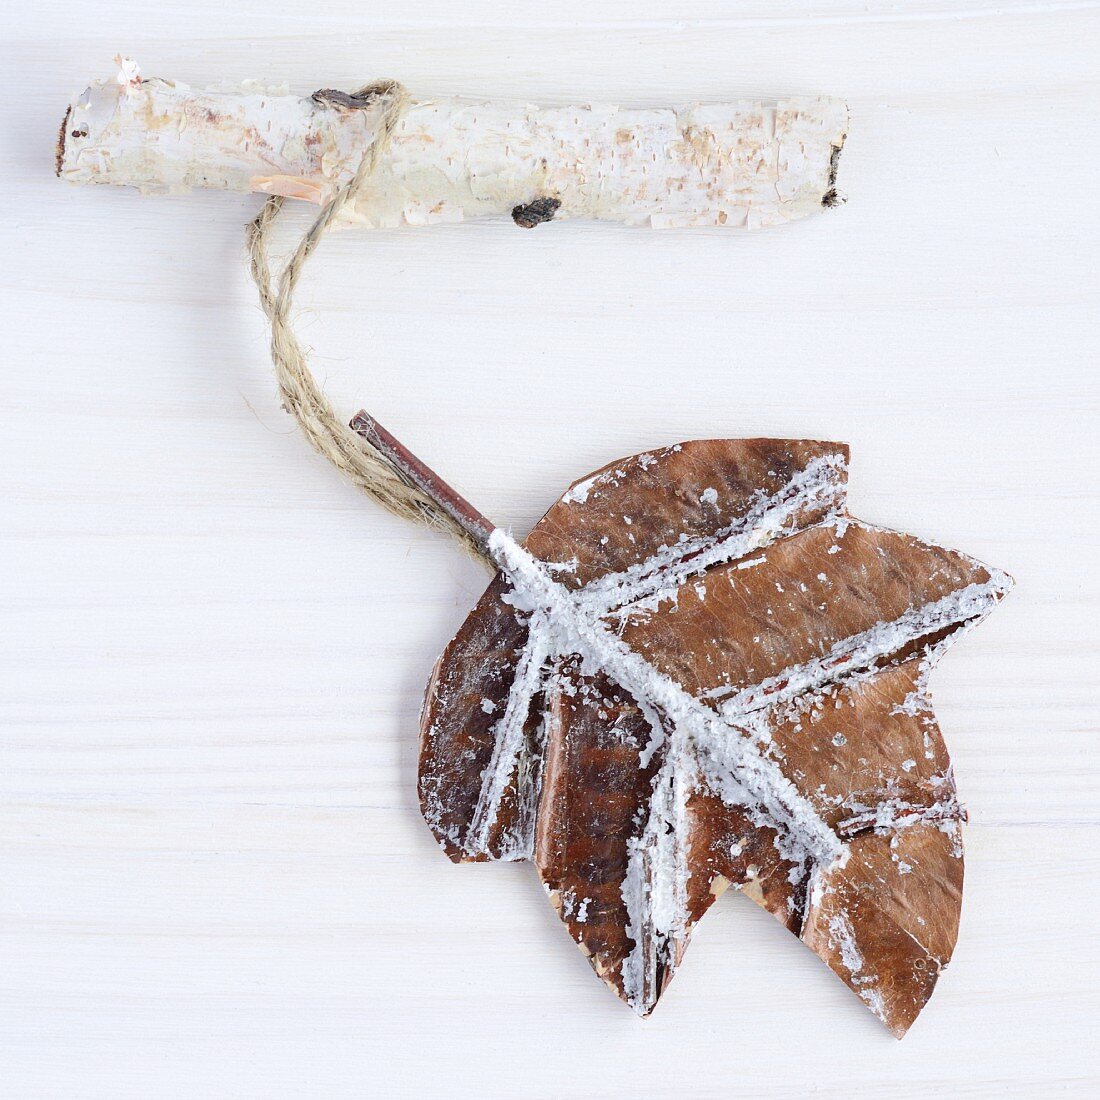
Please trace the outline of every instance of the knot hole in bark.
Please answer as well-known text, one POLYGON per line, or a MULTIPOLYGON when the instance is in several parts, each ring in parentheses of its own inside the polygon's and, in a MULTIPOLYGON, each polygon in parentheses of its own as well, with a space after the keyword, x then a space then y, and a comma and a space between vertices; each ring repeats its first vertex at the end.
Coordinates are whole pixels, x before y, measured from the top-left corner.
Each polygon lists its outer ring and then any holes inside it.
POLYGON ((528 203, 515 206, 512 211, 511 215, 516 225, 528 229, 552 220, 561 205, 561 200, 553 197, 539 197, 528 203))

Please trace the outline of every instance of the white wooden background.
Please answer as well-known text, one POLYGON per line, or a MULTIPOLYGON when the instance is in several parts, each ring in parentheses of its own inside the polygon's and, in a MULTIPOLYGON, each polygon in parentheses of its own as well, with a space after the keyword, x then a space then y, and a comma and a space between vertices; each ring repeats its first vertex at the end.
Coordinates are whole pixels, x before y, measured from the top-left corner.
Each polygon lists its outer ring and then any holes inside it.
POLYGON ((1 521, 0 526, 0 1093, 6 1097, 560 1097, 1098 1095, 1100 861, 1097 554, 1100 4, 857 0, 581 0, 444 3, 35 0, 2 14, 1 521), (478 595, 484 576, 444 541, 385 516, 309 453, 275 403, 261 320, 242 262, 242 227, 258 200, 212 193, 159 201, 108 189, 69 189, 52 179, 52 143, 68 94, 109 71, 116 50, 134 54, 147 72, 191 81, 286 80, 299 91, 396 75, 415 91, 656 104, 757 93, 836 93, 851 102, 852 130, 839 178, 848 206, 781 230, 656 232, 562 223, 526 233, 504 223, 333 238, 307 278, 305 326, 330 392, 348 412, 362 403, 497 519, 523 531, 573 477, 622 454, 689 437, 768 434, 846 439, 853 445, 853 511, 963 549, 1013 572, 1020 585, 1009 601, 947 657, 933 684, 970 818, 965 913, 957 955, 925 1014, 899 1045, 814 957, 745 899, 729 894, 705 922, 656 1016, 639 1022, 595 980, 525 866, 450 866, 420 821, 413 793, 418 706, 433 659, 478 595))

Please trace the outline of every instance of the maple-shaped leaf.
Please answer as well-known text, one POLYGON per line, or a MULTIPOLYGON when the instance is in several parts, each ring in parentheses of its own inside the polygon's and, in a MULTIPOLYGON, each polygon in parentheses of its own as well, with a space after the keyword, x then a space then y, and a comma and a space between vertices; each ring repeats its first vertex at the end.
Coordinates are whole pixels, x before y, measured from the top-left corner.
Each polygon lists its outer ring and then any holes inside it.
POLYGON ((532 860, 567 928, 599 976, 640 1014, 649 1014, 680 963, 696 921, 731 883, 769 911, 825 961, 899 1037, 927 1000, 956 943, 962 884, 961 811, 948 755, 926 693, 929 670, 953 639, 984 616, 1011 585, 1009 577, 959 553, 852 519, 845 510, 847 447, 834 443, 756 439, 697 441, 620 460, 573 485, 534 528, 522 547, 497 530, 489 543, 502 569, 436 665, 423 714, 419 786, 424 817, 452 860, 532 860))

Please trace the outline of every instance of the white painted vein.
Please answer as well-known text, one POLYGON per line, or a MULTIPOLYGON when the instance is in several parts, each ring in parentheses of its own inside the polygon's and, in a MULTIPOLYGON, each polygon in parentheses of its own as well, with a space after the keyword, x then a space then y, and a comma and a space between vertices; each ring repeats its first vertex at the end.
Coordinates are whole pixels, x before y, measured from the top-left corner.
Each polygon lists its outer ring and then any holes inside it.
POLYGON ((550 655, 550 643, 552 636, 541 610, 534 610, 530 621, 527 639, 517 664, 516 674, 510 689, 504 713, 493 729, 494 745, 491 759, 483 774, 481 791, 464 846, 470 854, 487 853, 492 828, 498 817, 501 801, 508 787, 524 744, 524 729, 529 713, 532 699, 541 687, 545 663, 550 655))
MULTIPOLYGON (((844 477, 846 466, 844 456, 838 453, 814 458, 774 495, 761 494, 747 513, 719 532, 682 541, 662 548, 645 560, 622 571, 593 579, 582 591, 594 614, 605 615, 617 609, 664 592, 672 592, 687 580, 715 566, 742 557, 800 529, 798 523, 810 509, 825 509, 825 520, 837 514, 844 504, 846 488, 844 477)), ((814 522, 822 522, 822 517, 817 515, 814 522)))
POLYGON ((673 729, 661 768, 654 780, 647 821, 640 835, 629 842, 628 864, 621 891, 628 917, 627 934, 635 943, 622 965, 621 978, 628 1003, 640 1016, 649 1013, 659 997, 665 974, 670 977, 688 932, 687 901, 689 825, 686 812, 688 798, 697 780, 683 730, 673 729))
POLYGON ((817 691, 859 670, 868 668, 926 637, 930 638, 951 626, 959 627, 981 619, 1012 586, 1011 578, 999 571, 991 569, 989 582, 971 584, 939 599, 909 610, 892 621, 878 623, 866 630, 837 641, 826 655, 787 669, 738 691, 721 705, 721 713, 731 721, 737 721, 755 711, 789 702, 804 694, 817 691))
POLYGON ((701 703, 635 651, 595 616, 579 593, 571 592, 554 580, 544 565, 499 528, 490 538, 490 553, 515 587, 506 599, 523 612, 541 611, 540 629, 548 635, 545 644, 549 652, 580 655, 584 673, 603 672, 636 699, 662 714, 671 728, 682 730, 696 747, 726 745, 727 758, 736 760, 742 789, 750 803, 766 810, 772 825, 799 838, 799 847, 816 860, 829 864, 843 853, 843 845, 821 819, 812 805, 783 774, 776 764, 762 756, 740 731, 707 705, 701 703))

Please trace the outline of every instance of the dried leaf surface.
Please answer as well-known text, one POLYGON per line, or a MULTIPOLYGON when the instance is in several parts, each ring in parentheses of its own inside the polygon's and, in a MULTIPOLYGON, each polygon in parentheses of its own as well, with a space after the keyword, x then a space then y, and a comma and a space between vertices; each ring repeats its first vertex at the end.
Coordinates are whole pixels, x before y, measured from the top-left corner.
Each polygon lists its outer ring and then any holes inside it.
POLYGON ((628 691, 616 665, 568 649, 546 609, 525 604, 499 574, 440 659, 429 687, 422 725, 420 788, 423 816, 452 860, 532 859, 565 925, 600 977, 639 1013, 650 1013, 684 955, 694 924, 730 883, 768 910, 824 960, 898 1036, 905 1032, 928 998, 956 940, 963 873, 959 808, 950 763, 926 690, 928 671, 957 634, 983 617, 1011 585, 1007 577, 962 554, 853 520, 845 510, 847 448, 817 441, 697 441, 625 459, 577 482, 532 530, 525 548, 550 567, 563 592, 638 667, 628 691))

